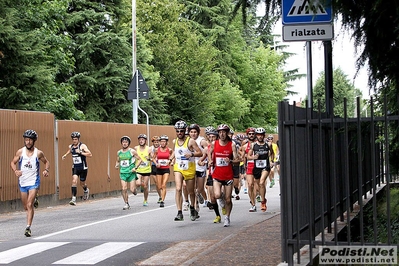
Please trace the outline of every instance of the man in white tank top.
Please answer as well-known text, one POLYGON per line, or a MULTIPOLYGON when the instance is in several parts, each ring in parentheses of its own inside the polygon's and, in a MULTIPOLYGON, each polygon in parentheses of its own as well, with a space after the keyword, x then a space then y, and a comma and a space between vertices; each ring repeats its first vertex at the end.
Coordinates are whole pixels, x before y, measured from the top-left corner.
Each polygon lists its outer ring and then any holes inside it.
POLYGON ((24 233, 26 237, 31 237, 31 226, 34 214, 34 203, 37 192, 40 186, 40 160, 45 164, 45 169, 42 173, 44 177, 47 177, 49 173, 50 164, 43 152, 35 147, 35 142, 37 139, 37 133, 33 130, 26 130, 23 135, 25 146, 19 149, 11 162, 11 167, 16 176, 19 178, 19 186, 21 194, 21 198, 27 217, 27 225, 24 233))

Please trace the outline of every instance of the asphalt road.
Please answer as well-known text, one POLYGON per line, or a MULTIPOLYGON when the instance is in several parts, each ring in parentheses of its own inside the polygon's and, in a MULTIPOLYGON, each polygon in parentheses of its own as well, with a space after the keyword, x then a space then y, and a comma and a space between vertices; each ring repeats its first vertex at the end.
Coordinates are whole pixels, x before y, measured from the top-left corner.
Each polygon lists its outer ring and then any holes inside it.
POLYGON ((156 192, 151 192, 148 201, 150 206, 142 206, 143 196, 140 192, 137 196, 130 195, 131 210, 122 210, 123 202, 121 197, 116 197, 78 202, 76 206, 65 205, 54 207, 41 206, 36 210, 32 228, 32 237, 28 238, 23 235, 26 224, 26 216, 24 211, 0 214, 0 264, 5 265, 156 265, 180 265, 188 262, 204 250, 208 249, 227 238, 274 215, 280 211, 278 183, 275 187, 267 189, 268 207, 267 213, 261 212, 258 203, 258 212, 252 214, 248 212, 250 206, 248 196, 241 191, 241 200, 233 200, 233 208, 230 227, 223 227, 223 217, 222 223, 214 224, 213 220, 215 216, 214 212, 205 207, 201 207, 199 220, 191 221, 189 217, 189 212, 184 212, 184 221, 175 222, 174 218, 177 212, 174 200, 174 188, 169 189, 165 203, 165 208, 160 208, 157 202, 158 197, 156 192))

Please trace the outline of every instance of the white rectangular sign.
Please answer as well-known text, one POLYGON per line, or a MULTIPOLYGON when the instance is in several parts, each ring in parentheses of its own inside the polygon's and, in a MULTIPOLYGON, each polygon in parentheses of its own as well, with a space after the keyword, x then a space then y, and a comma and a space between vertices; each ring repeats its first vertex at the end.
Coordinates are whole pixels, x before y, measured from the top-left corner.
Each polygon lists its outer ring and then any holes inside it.
POLYGON ((311 24, 289 25, 283 25, 283 41, 312 41, 333 40, 333 24, 311 24))

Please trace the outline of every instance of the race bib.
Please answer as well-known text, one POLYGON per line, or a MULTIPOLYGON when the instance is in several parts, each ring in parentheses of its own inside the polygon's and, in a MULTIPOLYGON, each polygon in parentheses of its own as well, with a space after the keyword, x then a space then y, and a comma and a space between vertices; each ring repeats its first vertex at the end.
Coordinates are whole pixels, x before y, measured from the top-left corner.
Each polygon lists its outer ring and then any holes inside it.
POLYGON ((123 167, 129 167, 129 160, 124 160, 120 161, 120 166, 123 167))
POLYGON ((216 166, 220 167, 224 167, 229 165, 229 162, 225 161, 225 157, 216 157, 216 166))
POLYGON ((75 156, 77 157, 73 157, 73 164, 81 164, 82 162, 82 160, 80 156, 75 156))
POLYGON ((188 160, 180 160, 178 163, 178 168, 182 170, 187 170, 189 169, 188 160))
POLYGON ((158 160, 158 163, 162 166, 167 166, 169 164, 169 160, 165 159, 162 159, 158 160))
POLYGON ((148 166, 148 161, 142 161, 140 165, 141 167, 145 167, 148 166))
POLYGON ((266 166, 266 160, 256 160, 256 164, 255 162, 256 168, 265 168, 266 166))

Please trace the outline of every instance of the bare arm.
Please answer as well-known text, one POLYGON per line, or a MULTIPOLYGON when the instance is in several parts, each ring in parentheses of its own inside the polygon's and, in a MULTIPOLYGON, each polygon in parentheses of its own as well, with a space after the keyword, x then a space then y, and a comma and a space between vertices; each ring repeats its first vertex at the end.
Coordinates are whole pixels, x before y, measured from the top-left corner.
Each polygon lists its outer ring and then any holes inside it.
POLYGON ((78 153, 87 157, 92 157, 92 153, 91 152, 85 144, 83 144, 80 146, 80 150, 77 150, 78 153))
POLYGON ((202 166, 205 165, 205 160, 208 156, 208 147, 205 147, 203 151, 203 155, 201 157, 198 161, 198 165, 202 166))
POLYGON ((256 160, 259 156, 260 155, 255 155, 253 149, 253 144, 249 144, 247 145, 251 145, 247 156, 247 159, 252 160, 256 160))
POLYGON ((170 153, 169 160, 170 158, 170 165, 173 165, 175 162, 175 153, 173 149, 169 149, 170 153))
POLYGON ((71 145, 69 145, 69 148, 66 153, 62 156, 62 160, 64 160, 69 153, 70 155, 70 151, 71 145))
POLYGON ((14 156, 10 164, 11 167, 13 171, 17 177, 21 176, 22 172, 21 171, 17 169, 17 164, 19 160, 22 153, 22 149, 19 149, 14 156))
POLYGON ((38 157, 45 165, 45 170, 43 172, 43 176, 47 177, 49 174, 50 164, 48 160, 45 156, 43 152, 40 150, 38 150, 38 157))
POLYGON ((117 157, 115 167, 117 170, 119 167, 120 161, 119 154, 120 149, 117 153, 117 157))
POLYGON ((185 157, 189 158, 194 157, 200 157, 202 156, 202 152, 201 150, 194 139, 190 139, 188 147, 189 147, 189 149, 194 151, 194 152, 186 154, 185 153, 185 157))
POLYGON ((139 167, 143 160, 142 159, 138 154, 136 150, 134 149, 132 149, 134 157, 136 158, 135 168, 132 169, 132 172, 136 172, 138 167, 139 167))
POLYGON ((233 156, 232 163, 239 163, 241 160, 238 154, 237 147, 235 143, 233 141, 232 144, 233 156))

